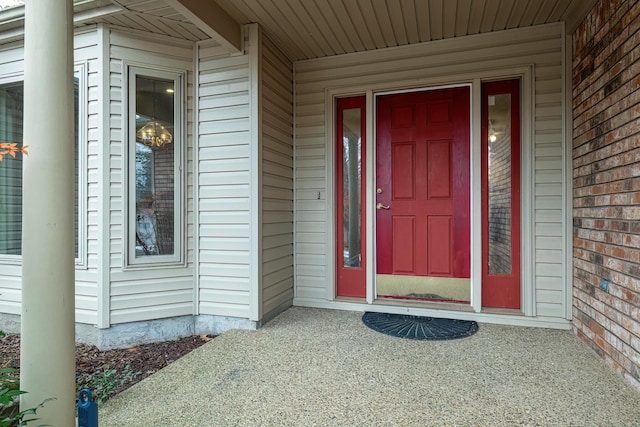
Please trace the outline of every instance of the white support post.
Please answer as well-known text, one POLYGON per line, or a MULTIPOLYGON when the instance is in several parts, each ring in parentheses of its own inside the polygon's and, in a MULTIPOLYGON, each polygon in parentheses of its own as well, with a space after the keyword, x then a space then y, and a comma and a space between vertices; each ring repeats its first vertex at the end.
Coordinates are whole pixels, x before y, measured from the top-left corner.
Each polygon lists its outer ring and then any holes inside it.
POLYGON ((73 49, 73 0, 27 0, 25 7, 25 72, 24 95, 24 144, 29 146, 29 156, 24 158, 22 260, 21 388, 29 393, 21 396, 21 409, 34 407, 47 398, 55 398, 38 411, 39 423, 56 426, 75 426, 74 404, 75 400, 74 264, 74 144, 73 49))

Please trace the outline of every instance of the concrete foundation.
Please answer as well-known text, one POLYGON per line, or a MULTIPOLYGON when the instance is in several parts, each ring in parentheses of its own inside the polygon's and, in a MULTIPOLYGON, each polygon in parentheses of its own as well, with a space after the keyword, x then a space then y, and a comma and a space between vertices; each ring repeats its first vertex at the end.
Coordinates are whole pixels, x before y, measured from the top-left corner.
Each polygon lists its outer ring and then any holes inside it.
MULTIPOLYGON (((175 340, 186 336, 197 335, 218 335, 228 330, 235 329, 255 330, 259 327, 258 323, 247 319, 222 316, 202 315, 186 316, 114 325, 108 328, 101 329, 93 325, 76 323, 75 330, 76 342, 94 345, 102 350, 133 347, 137 345, 155 342, 175 340)), ((20 316, 9 314, 0 314, 0 330, 9 333, 20 333, 20 316)))
POLYGON ((195 326, 195 334, 201 335, 204 334, 218 335, 229 330, 234 329, 256 330, 259 326, 257 322, 246 319, 232 317, 208 315, 199 315, 193 317, 195 326))

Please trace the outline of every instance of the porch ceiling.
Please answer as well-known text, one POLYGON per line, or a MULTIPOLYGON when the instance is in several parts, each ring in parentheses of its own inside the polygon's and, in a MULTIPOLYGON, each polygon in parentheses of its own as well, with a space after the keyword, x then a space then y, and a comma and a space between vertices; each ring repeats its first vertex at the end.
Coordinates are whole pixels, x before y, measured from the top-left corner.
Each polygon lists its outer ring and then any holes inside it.
POLYGON ((565 21, 570 28, 574 26, 576 21, 582 18, 595 2, 590 0, 266 0, 214 0, 240 24, 258 22, 292 60, 301 60, 390 47, 502 30, 565 21))
MULTIPOLYGON (((74 0, 74 24, 76 28, 85 26, 89 26, 102 23, 123 28, 129 28, 144 32, 169 36, 194 41, 208 39, 212 36, 192 21, 188 19, 172 6, 170 0, 74 0)), ((22 40, 24 36, 24 5, 9 9, 0 10, 0 45, 22 40)))
MULTIPOLYGON (((242 24, 257 22, 290 59, 295 61, 377 49, 496 31, 564 21, 567 25, 567 32, 571 32, 597 0, 171 0, 74 0, 75 23, 77 27, 102 23, 195 41, 213 38, 232 51, 239 49, 239 33, 242 24)), ((22 37, 24 6, 0 12, 0 44, 18 40, 22 37)))

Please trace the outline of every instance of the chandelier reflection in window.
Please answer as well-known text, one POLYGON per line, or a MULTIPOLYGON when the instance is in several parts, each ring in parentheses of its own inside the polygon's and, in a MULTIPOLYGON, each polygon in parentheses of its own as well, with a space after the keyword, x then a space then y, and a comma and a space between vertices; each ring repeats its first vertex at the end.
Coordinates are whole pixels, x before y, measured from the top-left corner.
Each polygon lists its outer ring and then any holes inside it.
POLYGON ((136 132, 136 141, 151 147, 156 147, 161 148, 168 144, 172 143, 173 140, 172 135, 163 124, 158 121, 150 121, 142 127, 136 132))
POLYGON ((153 148, 162 148, 173 142, 174 112, 174 81, 172 80, 148 76, 136 75, 136 129, 135 137, 137 142, 153 148))

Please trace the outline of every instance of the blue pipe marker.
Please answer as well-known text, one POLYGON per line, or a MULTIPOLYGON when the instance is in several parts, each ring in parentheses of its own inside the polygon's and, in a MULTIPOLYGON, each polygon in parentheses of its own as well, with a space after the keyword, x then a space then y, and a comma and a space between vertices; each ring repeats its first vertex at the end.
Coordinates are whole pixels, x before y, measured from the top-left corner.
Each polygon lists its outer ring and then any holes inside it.
POLYGON ((92 394, 89 389, 84 389, 79 392, 78 397, 77 409, 78 413, 78 427, 98 427, 98 409, 97 405, 94 401, 93 403, 92 394))

